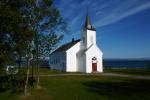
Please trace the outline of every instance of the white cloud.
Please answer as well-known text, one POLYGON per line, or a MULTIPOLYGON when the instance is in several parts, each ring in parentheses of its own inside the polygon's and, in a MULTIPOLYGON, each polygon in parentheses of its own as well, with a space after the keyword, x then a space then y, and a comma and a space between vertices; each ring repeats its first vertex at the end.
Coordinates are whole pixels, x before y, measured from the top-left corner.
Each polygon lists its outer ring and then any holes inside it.
POLYGON ((95 19, 94 26, 99 27, 105 26, 111 24, 112 24, 129 16, 133 15, 146 9, 149 9, 150 7, 150 0, 126 0, 122 1, 118 0, 113 0, 108 1, 102 0, 96 0, 94 3, 93 0, 83 0, 80 2, 78 2, 74 0, 67 0, 67 3, 66 0, 60 0, 59 6, 61 9, 62 14, 65 19, 67 19, 70 27, 77 31, 76 28, 77 30, 76 26, 79 26, 79 24, 83 23, 85 17, 87 5, 89 9, 90 15, 90 16, 95 19), (94 14, 95 15, 92 15, 90 14, 94 14))
POLYGON ((94 25, 97 27, 99 27, 111 24, 123 19, 124 18, 125 18, 132 15, 142 11, 150 8, 150 2, 149 2, 135 6, 132 5, 135 5, 136 2, 127 2, 130 4, 126 5, 123 3, 123 5, 118 6, 120 7, 114 7, 116 8, 112 9, 112 13, 105 15, 104 18, 101 19, 95 22, 94 25))
POLYGON ((96 15, 102 15, 105 14, 101 11, 98 11, 97 10, 96 15))
POLYGON ((70 23, 70 26, 74 26, 78 21, 79 23, 79 21, 81 17, 81 15, 77 15, 79 16, 74 17, 70 23))

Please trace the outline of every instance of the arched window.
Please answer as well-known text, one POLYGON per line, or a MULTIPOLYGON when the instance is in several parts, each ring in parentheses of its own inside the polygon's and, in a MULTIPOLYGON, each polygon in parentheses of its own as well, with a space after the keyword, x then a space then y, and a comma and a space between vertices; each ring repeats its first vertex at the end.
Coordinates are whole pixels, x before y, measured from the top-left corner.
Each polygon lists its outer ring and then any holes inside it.
POLYGON ((95 57, 92 58, 92 63, 97 63, 97 58, 95 57))

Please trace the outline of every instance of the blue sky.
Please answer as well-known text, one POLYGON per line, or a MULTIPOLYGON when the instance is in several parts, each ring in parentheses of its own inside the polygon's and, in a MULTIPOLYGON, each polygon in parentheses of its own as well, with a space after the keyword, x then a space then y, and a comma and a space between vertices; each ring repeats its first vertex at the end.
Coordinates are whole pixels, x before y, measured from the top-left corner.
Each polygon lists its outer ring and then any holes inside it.
POLYGON ((88 7, 91 20, 93 26, 96 28, 97 32, 97 45, 100 47, 104 54, 104 58, 107 59, 116 59, 120 58, 124 59, 133 58, 150 58, 150 0, 55 0, 54 5, 59 8, 63 17, 68 23, 69 28, 71 33, 65 34, 64 40, 60 43, 62 44, 68 42, 73 38, 77 39, 80 38, 80 33, 85 21, 86 12, 87 8, 88 7))

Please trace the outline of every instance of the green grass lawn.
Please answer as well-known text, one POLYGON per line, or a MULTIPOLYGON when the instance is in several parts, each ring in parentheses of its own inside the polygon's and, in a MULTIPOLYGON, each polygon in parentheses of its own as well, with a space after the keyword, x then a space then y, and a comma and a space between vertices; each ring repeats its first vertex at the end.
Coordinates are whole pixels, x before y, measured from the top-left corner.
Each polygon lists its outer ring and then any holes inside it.
POLYGON ((126 78, 114 77, 98 76, 91 75, 87 76, 77 76, 49 77, 41 77, 40 80, 41 89, 35 89, 30 87, 29 93, 31 94, 27 97, 22 96, 20 93, 16 94, 13 94, 8 91, 4 92, 0 92, 0 100, 150 100, 150 87, 149 89, 150 84, 150 80, 142 80, 126 78))
MULTIPOLYGON (((31 94, 27 97, 23 97, 22 93, 13 93, 10 91, 5 91, 0 90, 0 100, 150 100, 150 80, 144 80, 129 78, 114 77, 108 76, 104 76, 89 75, 85 76, 66 76, 60 77, 62 76, 52 77, 44 76, 46 77, 40 77, 40 83, 41 89, 37 89, 30 87, 29 88, 29 94, 31 94)), ((150 71, 149 70, 139 69, 105 69, 104 72, 111 73, 127 74, 131 75, 135 75, 146 76, 150 75, 150 71)), ((46 74, 66 74, 65 72, 53 70, 50 70, 46 68, 40 68, 40 73, 41 75, 46 74)), ((36 74, 36 69, 34 69, 34 74, 36 74)), ((31 74, 31 69, 30 72, 31 74)))
MULTIPOLYGON (((135 75, 146 76, 150 76, 150 70, 149 69, 135 68, 126 68, 128 69, 123 68, 125 69, 121 68, 115 69, 109 68, 105 68, 104 71, 106 73, 115 73, 122 74, 135 75)), ((66 74, 66 73, 66 72, 55 70, 51 70, 47 68, 40 68, 40 73, 41 75, 45 75, 49 74, 47 75, 52 74, 66 74)), ((34 73, 36 74, 36 69, 34 69, 34 73)), ((69 72, 71 73, 67 73, 68 74, 72 74, 72 72, 69 72)), ((74 73, 81 73, 79 72, 73 72, 74 73)))
MULTIPOLYGON (((60 74, 78 74, 83 72, 68 72, 66 73, 65 71, 53 70, 52 70, 48 68, 40 68, 39 70, 39 74, 42 75, 47 75, 60 74)), ((33 72, 36 76, 37 71, 38 70, 34 68, 33 72)), ((30 75, 32 73, 32 69, 30 69, 30 75)))
POLYGON ((124 68, 116 69, 107 68, 103 70, 105 71, 103 72, 110 73, 115 73, 122 74, 135 75, 146 76, 150 76, 150 70, 148 69, 144 69, 140 68, 142 69, 138 68, 132 68, 122 69, 124 68))
MULTIPOLYGON (((39 71, 40 75, 44 75, 55 74, 62 74, 67 73, 62 71, 56 70, 51 70, 48 68, 40 68, 39 71)), ((37 72, 37 69, 34 69, 34 74, 38 73, 37 72)), ((32 71, 30 68, 30 73, 32 71)))
MULTIPOLYGON (((138 68, 129 68, 125 69, 121 68, 115 69, 109 68, 105 68, 104 71, 106 73, 115 73, 122 74, 135 75, 146 76, 150 76, 150 69, 144 69, 140 68, 142 69, 138 68)), ((51 70, 47 68, 40 68, 39 72, 40 70, 39 74, 40 72, 40 75, 44 75, 57 74, 66 74, 66 72, 62 71, 55 70, 51 70)), ((37 70, 38 69, 34 68, 33 72, 36 76, 37 71, 37 70)), ((82 73, 80 72, 69 72, 71 73, 67 72, 67 74, 70 74, 75 73, 73 74, 78 73, 82 73)), ((30 75, 32 73, 32 69, 30 67, 30 75)))

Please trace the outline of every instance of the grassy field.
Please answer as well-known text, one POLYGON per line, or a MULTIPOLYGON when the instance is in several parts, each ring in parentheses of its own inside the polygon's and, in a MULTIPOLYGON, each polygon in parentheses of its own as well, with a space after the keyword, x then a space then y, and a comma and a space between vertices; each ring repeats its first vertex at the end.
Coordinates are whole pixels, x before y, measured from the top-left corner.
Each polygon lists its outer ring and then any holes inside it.
MULTIPOLYGON (((145 80, 129 78, 114 77, 108 76, 104 76, 89 75, 85 76, 64 76, 50 77, 46 76, 44 77, 40 77, 40 83, 41 89, 37 89, 30 87, 29 88, 29 95, 28 97, 24 97, 21 92, 15 93, 10 92, 12 91, 5 91, 5 92, 0 90, 0 100, 150 100, 150 90, 149 86, 150 84, 150 80, 145 80)), ((150 71, 149 70, 139 69, 105 69, 104 72, 109 73, 129 74, 130 75, 139 75, 141 76, 146 75, 146 76, 150 75, 150 71)), ((66 72, 56 71, 57 70, 52 71, 45 68, 40 68, 40 73, 41 75, 46 74, 63 74, 66 72)), ((34 68, 34 74, 36 74, 36 70, 34 68)), ((30 69, 30 73, 32 72, 30 69)), ((66 73, 69 74, 71 73, 66 73)))
POLYGON ((121 69, 115 69, 108 68, 104 69, 104 72, 109 73, 115 73, 122 74, 135 75, 146 76, 150 76, 150 70, 148 69, 144 69, 140 68, 142 69, 138 68, 131 68, 125 69, 119 68, 121 69))
POLYGON ((19 93, 11 93, 8 91, 0 93, 0 100, 150 100, 150 90, 149 86, 150 84, 150 80, 141 80, 126 78, 113 77, 99 76, 89 75, 91 76, 77 76, 49 77, 41 77, 40 80, 41 89, 35 89, 30 87, 29 93, 29 97, 25 97, 19 93))
MULTIPOLYGON (((150 70, 149 69, 131 68, 125 69, 121 68, 119 69, 105 68, 104 71, 104 73, 111 73, 124 74, 133 75, 146 76, 150 76, 150 70)), ((66 72, 55 70, 51 70, 47 68, 40 68, 40 75, 44 75, 55 74, 66 74, 66 73, 66 72)), ((34 69, 34 73, 35 75, 37 71, 35 70, 37 69, 34 69)), ((80 72, 73 72, 76 73, 82 73, 80 72)), ((71 73, 67 73, 68 74, 73 74, 71 73)), ((31 70, 30 71, 31 73, 31 70)))
MULTIPOLYGON (((40 75, 44 75, 55 74, 62 74, 67 73, 62 71, 56 70, 51 70, 48 68, 40 68, 39 71, 40 75)), ((35 75, 37 72, 37 70, 35 68, 33 72, 35 75)), ((30 71, 31 72, 32 72, 31 68, 30 71)))

